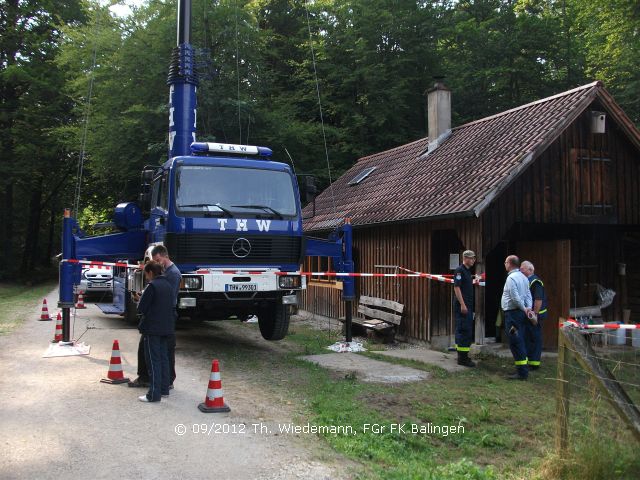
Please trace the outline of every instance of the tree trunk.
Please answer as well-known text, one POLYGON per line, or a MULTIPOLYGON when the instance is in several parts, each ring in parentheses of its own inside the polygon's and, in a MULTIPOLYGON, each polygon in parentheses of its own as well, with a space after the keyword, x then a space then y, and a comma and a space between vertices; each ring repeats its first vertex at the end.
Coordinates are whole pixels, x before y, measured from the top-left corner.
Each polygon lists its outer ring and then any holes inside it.
POLYGON ((57 202, 53 201, 50 204, 50 212, 49 229, 47 246, 46 251, 46 256, 43 260, 43 265, 49 265, 51 261, 53 255, 53 251, 55 231, 55 225, 57 210, 57 202))
POLYGON ((42 186, 43 182, 40 177, 32 187, 29 205, 29 215, 22 259, 22 272, 25 274, 31 272, 36 263, 38 256, 38 247, 40 230, 42 186))
POLYGON ((2 265, 5 275, 14 271, 13 252, 13 237, 14 224, 13 209, 13 184, 10 183, 5 186, 4 197, 4 207, 1 209, 2 213, 2 217, 1 221, 3 228, 2 234, 3 250, 4 255, 2 265))

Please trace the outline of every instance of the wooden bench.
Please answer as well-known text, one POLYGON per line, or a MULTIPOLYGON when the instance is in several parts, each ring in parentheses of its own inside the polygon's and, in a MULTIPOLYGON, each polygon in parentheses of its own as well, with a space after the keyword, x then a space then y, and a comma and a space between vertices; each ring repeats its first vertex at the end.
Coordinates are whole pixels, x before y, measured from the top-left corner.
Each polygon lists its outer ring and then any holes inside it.
POLYGON ((380 298, 360 295, 357 312, 361 315, 353 318, 352 323, 379 334, 389 341, 393 341, 397 329, 401 322, 404 305, 393 301, 380 298))

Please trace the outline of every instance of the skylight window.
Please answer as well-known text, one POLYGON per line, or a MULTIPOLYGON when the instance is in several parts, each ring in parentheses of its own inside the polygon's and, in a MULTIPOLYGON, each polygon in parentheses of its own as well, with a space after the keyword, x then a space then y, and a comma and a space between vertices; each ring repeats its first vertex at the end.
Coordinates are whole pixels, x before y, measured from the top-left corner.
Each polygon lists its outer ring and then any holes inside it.
POLYGON ((377 167, 370 167, 362 171, 348 183, 349 186, 353 186, 358 184, 360 183, 372 173, 377 167))

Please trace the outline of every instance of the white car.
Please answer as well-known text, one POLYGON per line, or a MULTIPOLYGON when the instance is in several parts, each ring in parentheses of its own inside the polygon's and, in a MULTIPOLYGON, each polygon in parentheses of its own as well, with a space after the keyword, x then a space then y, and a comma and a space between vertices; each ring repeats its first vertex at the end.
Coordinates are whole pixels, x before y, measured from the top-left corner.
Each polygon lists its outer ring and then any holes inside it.
POLYGON ((86 293, 97 292, 111 292, 113 285, 113 272, 112 267, 106 266, 86 266, 82 268, 81 282, 78 288, 86 293))

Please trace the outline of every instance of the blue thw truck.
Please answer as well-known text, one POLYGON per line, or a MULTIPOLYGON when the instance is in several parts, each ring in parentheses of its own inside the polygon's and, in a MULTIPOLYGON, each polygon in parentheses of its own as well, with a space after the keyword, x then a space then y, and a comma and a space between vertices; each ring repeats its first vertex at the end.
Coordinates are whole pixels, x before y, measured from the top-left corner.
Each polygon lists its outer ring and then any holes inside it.
MULTIPOLYGON (((162 244, 166 246, 173 261, 183 273, 183 283, 178 302, 179 312, 190 317, 218 318, 258 316, 262 335, 268 339, 280 339, 287 333, 289 306, 297 304, 296 291, 305 287, 306 280, 299 271, 304 251, 300 197, 296 178, 289 165, 269 160, 272 151, 263 147, 193 142, 191 155, 179 155, 170 159, 160 168, 144 172, 143 177, 151 177, 149 218, 144 223, 149 236, 146 258, 154 245, 162 244)), ((139 272, 129 273, 129 290, 140 290, 142 278, 139 272)))
MULTIPOLYGON (((297 293, 306 287, 306 278, 299 271, 304 255, 333 256, 336 271, 352 272, 351 251, 351 226, 346 224, 331 234, 329 240, 305 239, 303 235, 301 200, 310 201, 315 193, 314 183, 306 176, 300 190, 295 173, 289 165, 271 160, 272 151, 265 147, 196 141, 196 91, 198 80, 194 65, 194 49, 190 43, 191 0, 178 0, 177 47, 173 50, 167 83, 170 90, 169 146, 168 159, 162 166, 144 168, 141 177, 142 192, 138 202, 123 203, 116 206, 113 225, 118 229, 117 233, 91 237, 85 236, 68 209, 64 217, 59 307, 63 309, 63 339, 69 341, 69 311, 74 305, 74 286, 80 283, 81 261, 135 263, 149 259, 151 249, 156 245, 166 245, 172 260, 184 275, 177 306, 179 315, 214 320, 257 315, 262 336, 269 340, 280 340, 286 335, 292 306, 297 305, 297 293)), ((105 313, 120 314, 135 319, 135 306, 129 293, 143 289, 142 271, 118 265, 114 270, 112 304, 99 305, 105 313)), ((343 298, 350 303, 354 296, 353 278, 344 278, 343 298)))

